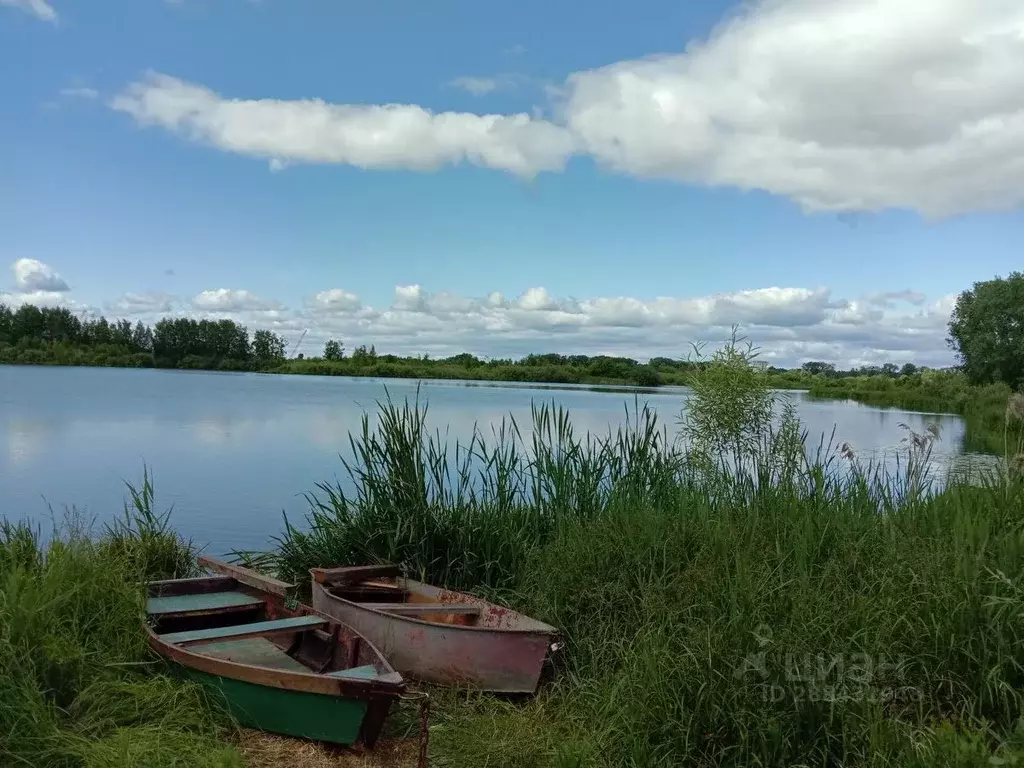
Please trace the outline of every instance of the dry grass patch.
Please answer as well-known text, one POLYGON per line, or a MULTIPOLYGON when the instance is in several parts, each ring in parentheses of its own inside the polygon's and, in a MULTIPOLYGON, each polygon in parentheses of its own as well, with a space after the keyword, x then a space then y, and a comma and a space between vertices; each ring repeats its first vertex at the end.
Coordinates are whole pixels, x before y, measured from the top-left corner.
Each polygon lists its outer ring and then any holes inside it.
POLYGON ((249 729, 241 729, 238 748, 249 768, 416 768, 418 755, 418 742, 417 738, 389 741, 380 741, 373 750, 349 749, 312 741, 284 737, 249 729))

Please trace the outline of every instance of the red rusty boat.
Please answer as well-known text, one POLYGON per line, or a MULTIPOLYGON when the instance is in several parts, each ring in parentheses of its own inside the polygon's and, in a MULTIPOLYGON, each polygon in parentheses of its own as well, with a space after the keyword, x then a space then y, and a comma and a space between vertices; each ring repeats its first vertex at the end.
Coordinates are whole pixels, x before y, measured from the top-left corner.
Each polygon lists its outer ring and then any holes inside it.
POLYGON ((557 643, 558 629, 509 609, 463 593, 447 590, 403 577, 396 565, 311 569, 313 609, 346 623, 376 645, 399 673, 436 684, 468 686, 479 690, 506 693, 532 693, 536 690, 547 657, 561 645, 557 643))

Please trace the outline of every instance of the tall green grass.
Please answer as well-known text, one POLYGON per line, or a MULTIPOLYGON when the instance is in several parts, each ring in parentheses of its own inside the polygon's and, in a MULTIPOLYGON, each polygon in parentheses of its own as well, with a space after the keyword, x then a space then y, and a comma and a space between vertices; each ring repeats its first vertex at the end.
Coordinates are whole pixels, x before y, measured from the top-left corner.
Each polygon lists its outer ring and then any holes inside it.
POLYGON ((351 439, 350 486, 324 485, 311 495, 306 527, 289 526, 262 563, 297 581, 308 580, 308 567, 393 560, 427 581, 489 594, 561 628, 569 644, 554 681, 528 704, 513 704, 482 696, 443 694, 432 749, 437 765, 528 766, 817 766, 992 765, 1024 760, 1024 485, 1009 471, 970 485, 951 477, 940 492, 928 461, 936 434, 909 435, 898 470, 860 465, 824 438, 813 451, 789 407, 758 398, 766 382, 748 370, 738 380, 712 365, 696 397, 717 398, 743 380, 742 392, 724 395, 758 406, 755 428, 734 408, 706 401, 684 420, 686 444, 671 442, 651 410, 636 406, 624 427, 600 438, 574 433, 568 413, 555 407, 537 406, 530 431, 511 420, 460 445, 427 428, 427 410, 418 403, 385 401, 351 439))
POLYGON ((96 536, 73 514, 44 542, 38 530, 24 523, 0 521, 0 765, 93 768, 129 766, 240 766, 236 751, 219 740, 230 725, 196 685, 183 684, 162 674, 162 666, 149 654, 142 624, 145 614, 142 580, 186 575, 193 566, 193 548, 169 529, 167 516, 152 512, 153 488, 147 471, 141 489, 129 488, 132 500, 125 508, 124 518, 96 536))

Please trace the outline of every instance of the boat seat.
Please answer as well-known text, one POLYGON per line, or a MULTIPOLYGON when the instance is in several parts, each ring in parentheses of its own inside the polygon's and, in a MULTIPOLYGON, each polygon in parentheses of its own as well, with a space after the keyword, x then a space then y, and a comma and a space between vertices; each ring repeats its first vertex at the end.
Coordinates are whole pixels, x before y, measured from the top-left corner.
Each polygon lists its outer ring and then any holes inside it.
POLYGON ((413 616, 439 614, 481 615, 481 609, 478 605, 453 603, 356 603, 361 607, 374 609, 399 615, 413 616))
POLYGON ((316 616, 300 616, 282 619, 164 634, 157 636, 164 642, 181 646, 186 646, 217 642, 226 639, 240 639, 252 637, 263 637, 282 634, 288 634, 329 625, 328 620, 316 616))
POLYGON ((149 615, 165 617, 180 616, 192 616, 216 613, 226 613, 250 610, 263 603, 262 599, 234 590, 219 592, 151 597, 147 599, 146 610, 149 615))
POLYGON ((304 665, 266 638, 259 637, 237 640, 227 640, 204 645, 196 651, 204 655, 253 666, 292 672, 308 673, 312 670, 304 665))
POLYGON ((379 674, 374 666, 370 665, 363 666, 326 673, 326 676, 337 678, 368 679, 373 679, 378 678, 379 674))

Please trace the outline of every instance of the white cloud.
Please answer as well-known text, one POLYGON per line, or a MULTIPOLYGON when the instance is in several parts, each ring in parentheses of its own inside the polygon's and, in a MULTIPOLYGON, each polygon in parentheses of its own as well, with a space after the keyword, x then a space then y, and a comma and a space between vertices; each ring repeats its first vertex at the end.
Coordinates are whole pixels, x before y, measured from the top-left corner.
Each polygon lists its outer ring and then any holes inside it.
POLYGON ((491 77, 485 77, 463 76, 454 79, 449 83, 453 86, 466 91, 475 96, 482 96, 497 90, 499 86, 497 78, 491 77))
POLYGON ((4 6, 18 8, 33 15, 42 20, 55 23, 58 19, 58 15, 54 8, 44 0, 0 0, 0 6, 4 6))
POLYGON ((887 307, 891 307, 900 302, 904 302, 917 306, 924 304, 927 298, 924 294, 916 291, 904 290, 905 291, 885 292, 877 292, 868 294, 864 299, 869 303, 880 306, 887 307))
POLYGON ((776 364, 797 365, 808 359, 823 359, 843 365, 872 363, 881 360, 936 365, 952 364, 944 339, 954 295, 915 305, 905 303, 882 306, 865 298, 837 299, 829 289, 769 288, 693 297, 597 297, 578 300, 559 298, 537 285, 510 302, 498 291, 477 299, 445 291, 433 293, 416 284, 397 286, 391 305, 379 310, 360 302, 354 294, 337 288, 323 291, 310 298, 302 310, 269 312, 244 309, 227 314, 251 328, 268 327, 292 340, 308 329, 304 344, 316 348, 329 338, 341 338, 347 346, 375 344, 380 353, 450 355, 466 351, 488 356, 518 356, 532 352, 619 354, 643 359, 656 355, 686 356, 693 341, 719 342, 727 337, 734 322, 764 350, 765 358, 776 364))
POLYGON ((70 291, 68 284, 48 265, 35 259, 21 258, 11 266, 15 276, 15 284, 20 292, 45 292, 58 293, 70 291))
MULTIPOLYGON (((809 359, 826 360, 844 366, 891 361, 943 366, 954 362, 944 340, 955 294, 917 302, 917 292, 901 291, 840 300, 828 288, 768 288, 701 296, 559 298, 539 285, 510 300, 497 290, 482 297, 468 297, 447 291, 430 292, 416 284, 396 286, 391 305, 378 309, 364 303, 352 292, 336 288, 318 292, 297 309, 238 290, 205 291, 193 299, 190 306, 180 307, 171 295, 155 293, 127 294, 106 307, 110 313, 151 323, 160 315, 231 318, 253 330, 267 327, 293 343, 306 330, 303 349, 307 354, 317 352, 328 338, 342 339, 347 347, 375 344, 379 353, 451 355, 467 351, 483 356, 516 357, 529 353, 554 351, 566 354, 612 354, 644 359, 653 356, 686 357, 692 342, 707 341, 713 346, 727 337, 734 322, 762 349, 765 359, 776 365, 796 366, 809 359), (879 303, 880 295, 911 297, 914 301, 879 303)), ((74 303, 64 294, 38 294, 46 305, 74 303)), ((18 307, 23 298, 0 296, 0 301, 18 307)))
POLYGON ((423 308, 423 292, 421 286, 417 284, 411 285, 397 285, 392 306, 399 310, 410 311, 418 311, 423 308))
POLYGON ((112 108, 128 113, 142 125, 158 125, 220 149, 274 160, 278 169, 286 162, 343 163, 365 168, 388 169, 434 170, 444 165, 465 162, 527 176, 546 170, 561 170, 572 150, 571 140, 564 128, 523 115, 480 115, 469 113, 435 113, 415 105, 336 105, 317 100, 300 101, 224 99, 210 89, 153 72, 146 78, 131 85, 111 102, 112 108))
POLYGON ((461 76, 450 81, 449 85, 465 91, 475 96, 483 96, 499 90, 505 90, 514 88, 524 79, 522 75, 506 74, 502 74, 488 77, 468 76, 461 76))
POLYGON ((541 287, 532 287, 523 293, 516 302, 516 306, 524 310, 531 311, 557 310, 560 308, 558 303, 552 298, 545 288, 541 287))
POLYGON ((119 316, 130 316, 137 317, 145 315, 169 314, 174 308, 177 300, 173 295, 161 292, 148 292, 134 293, 130 292, 124 294, 118 299, 106 304, 105 310, 119 316))
POLYGON ((90 100, 94 100, 98 98, 99 94, 96 89, 88 87, 68 87, 60 90, 60 95, 71 98, 80 98, 90 100))
POLYGON ((873 210, 901 206, 934 215, 1015 207, 1024 202, 1024 53, 1024 4, 1016 0, 764 0, 724 23, 705 41, 694 43, 682 54, 625 62, 571 76, 562 116, 584 149, 609 168, 631 175, 665 177, 693 183, 764 190, 789 197, 812 210, 873 210))
POLYGON ((191 303, 194 308, 207 312, 249 312, 254 311, 263 312, 283 309, 283 305, 279 302, 261 298, 246 290, 237 290, 221 288, 221 289, 203 291, 192 299, 191 303))
MULTIPOLYGON (((166 75, 154 74, 129 86, 112 104, 145 125, 157 125, 224 150, 274 160, 280 168, 290 162, 345 163, 365 168, 435 169, 446 164, 465 162, 525 175, 562 170, 572 153, 588 154, 604 167, 634 176, 667 178, 690 184, 760 190, 790 198, 810 210, 855 211, 906 208, 934 216, 1019 207, 1024 198, 1024 2, 1004 0, 760 0, 729 17, 704 40, 692 41, 683 52, 621 62, 571 75, 557 93, 557 122, 516 114, 435 113, 415 105, 338 105, 315 100, 232 99, 166 75)), ((483 92, 491 85, 480 77, 471 86, 483 92)))
POLYGON ((337 312, 352 312, 358 310, 361 306, 360 298, 355 294, 341 289, 329 289, 316 293, 307 303, 310 308, 315 310, 337 312))
POLYGON ((16 309, 26 304, 48 308, 73 304, 63 292, 39 290, 10 293, 0 291, 0 304, 16 309))

